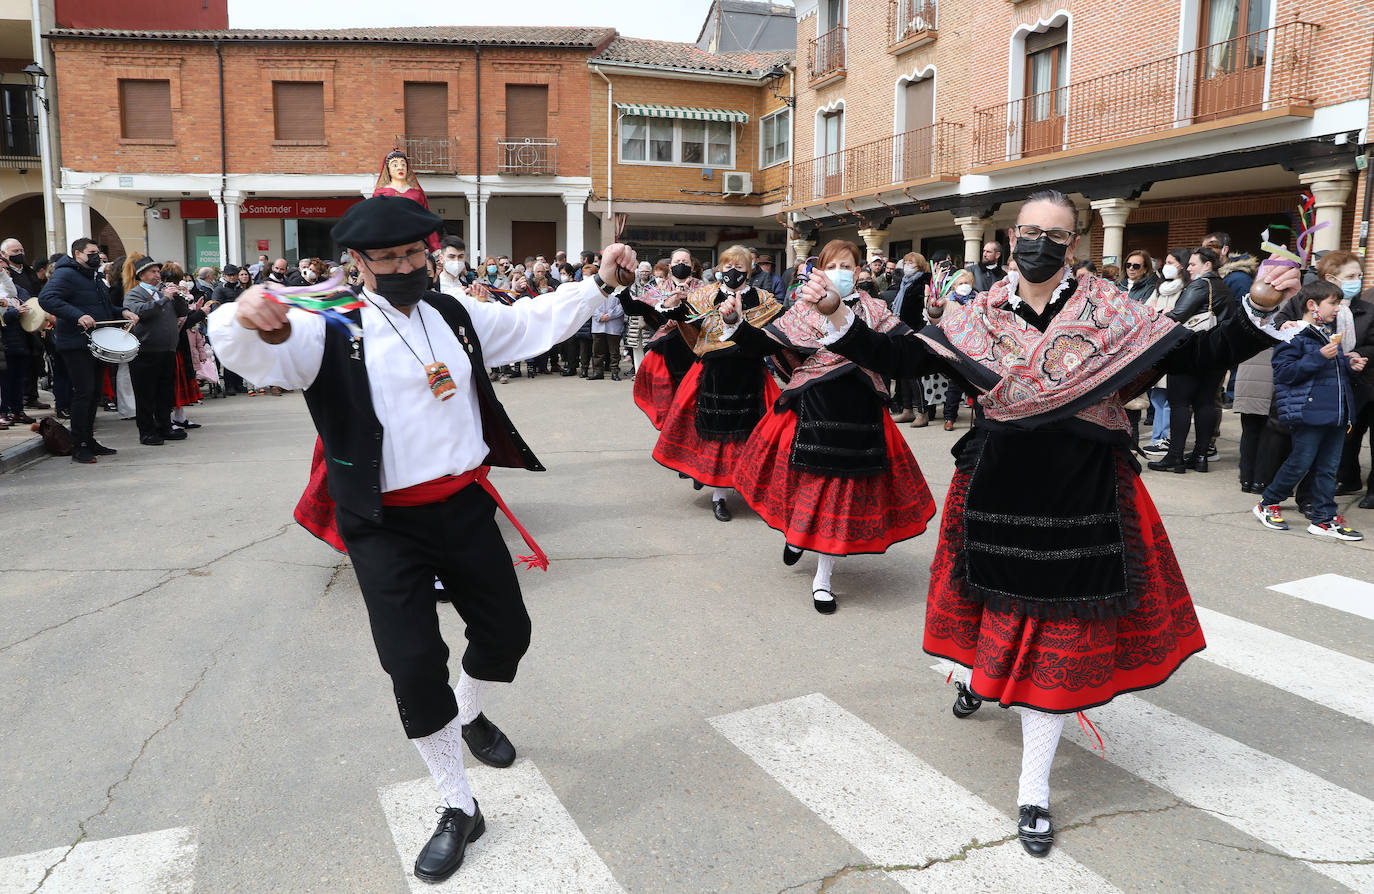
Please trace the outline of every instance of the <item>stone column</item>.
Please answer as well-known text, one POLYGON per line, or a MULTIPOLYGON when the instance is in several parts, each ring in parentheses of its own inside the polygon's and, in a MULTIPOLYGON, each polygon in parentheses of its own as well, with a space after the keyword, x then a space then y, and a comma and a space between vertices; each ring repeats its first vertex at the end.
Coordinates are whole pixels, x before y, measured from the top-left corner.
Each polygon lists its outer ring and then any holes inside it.
POLYGON ((866 228, 858 230, 858 234, 863 241, 867 249, 867 261, 883 254, 883 247, 888 233, 887 229, 866 228))
POLYGON ((1324 222, 1330 224, 1312 235, 1311 251, 1333 250, 1341 247, 1341 231, 1345 206, 1354 185, 1354 176, 1350 170, 1334 169, 1311 172, 1301 175, 1301 183, 1310 189, 1315 199, 1315 221, 1319 224, 1324 222))
POLYGON ((810 253, 815 245, 814 241, 801 237, 789 239, 788 243, 789 261, 789 265, 793 267, 798 263, 810 257, 810 253))
POLYGON ((979 263, 987 229, 988 219, 976 217, 957 217, 953 220, 961 229, 965 243, 963 259, 965 266, 979 263))
POLYGON ((585 244, 585 206, 587 198, 586 194, 564 194, 562 198, 566 208, 565 244, 564 248, 570 259, 576 257, 579 252, 587 248, 585 244))
POLYGON ((221 247, 221 257, 227 259, 225 263, 239 265, 243 264, 242 251, 241 207, 243 199, 243 192, 235 190, 226 190, 223 195, 225 227, 225 242, 221 247))
POLYGON ((89 205, 85 189, 60 188, 56 190, 56 196, 62 204, 68 243, 62 248, 69 249, 70 243, 81 237, 94 238, 89 205))
POLYGON ((1099 213, 1103 222, 1103 241, 1101 255, 1104 264, 1112 264, 1121 265, 1124 261, 1124 229, 1130 212, 1138 206, 1140 202, 1121 198, 1091 201, 1091 207, 1099 213))

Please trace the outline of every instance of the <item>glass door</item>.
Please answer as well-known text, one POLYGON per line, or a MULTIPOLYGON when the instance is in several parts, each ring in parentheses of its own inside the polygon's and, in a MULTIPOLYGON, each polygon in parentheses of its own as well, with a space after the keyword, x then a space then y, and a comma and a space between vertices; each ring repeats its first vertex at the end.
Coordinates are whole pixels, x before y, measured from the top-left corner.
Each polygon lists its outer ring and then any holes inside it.
POLYGON ((1048 33, 1035 42, 1038 47, 1027 41, 1026 69, 1021 152, 1024 157, 1058 151, 1062 148, 1067 100, 1066 79, 1067 70, 1066 35, 1065 29, 1057 28, 1048 33))
POLYGON ((1266 61, 1270 0, 1202 0, 1199 40, 1195 122, 1203 122, 1262 109, 1266 61))

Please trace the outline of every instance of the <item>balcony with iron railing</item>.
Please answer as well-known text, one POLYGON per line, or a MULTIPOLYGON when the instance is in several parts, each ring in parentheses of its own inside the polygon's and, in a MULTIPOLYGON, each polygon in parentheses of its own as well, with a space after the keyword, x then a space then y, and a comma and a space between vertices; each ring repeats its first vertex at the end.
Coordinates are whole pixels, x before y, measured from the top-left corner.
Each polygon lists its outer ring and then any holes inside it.
POLYGON ((36 168, 41 165, 38 119, 36 115, 13 114, 0 116, 0 168, 9 169, 21 169, 36 168))
POLYGON ((957 182, 966 165, 962 123, 939 121, 934 124, 798 162, 793 165, 792 198, 789 208, 805 207, 822 202, 876 195, 881 191, 907 189, 915 186, 942 181, 957 182))
POLYGON ((396 145, 404 151, 409 159, 411 167, 416 173, 455 173, 459 172, 458 161, 458 150, 456 138, 442 137, 411 137, 399 134, 396 138, 396 145))
POLYGON ((888 51, 896 55, 932 43, 936 38, 936 0, 889 0, 888 27, 888 51))
POLYGON ((837 26, 808 42, 808 60, 809 86, 814 88, 844 76, 846 69, 846 57, 847 27, 837 26))
POLYGON ((557 175, 557 139, 550 138, 498 139, 498 173, 517 175, 557 175))
POLYGON ((974 109, 973 165, 975 169, 1009 165, 1050 155, 1092 152, 1212 129, 1288 117, 1312 117, 1314 103, 1312 73, 1318 25, 1295 21, 1230 39, 1006 103, 974 109))

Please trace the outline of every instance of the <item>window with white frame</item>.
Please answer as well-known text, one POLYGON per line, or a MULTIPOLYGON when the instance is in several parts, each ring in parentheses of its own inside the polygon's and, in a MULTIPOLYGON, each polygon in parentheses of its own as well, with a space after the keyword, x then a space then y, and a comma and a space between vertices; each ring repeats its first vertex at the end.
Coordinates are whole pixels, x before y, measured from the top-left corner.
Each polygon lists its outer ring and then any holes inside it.
POLYGON ((620 162, 627 163, 730 168, 734 166, 735 152, 734 127, 728 122, 690 120, 627 115, 620 119, 620 162))
POLYGON ((784 108, 761 119, 760 125, 761 129, 760 138, 761 156, 760 167, 766 167, 789 160, 790 156, 790 109, 784 108))

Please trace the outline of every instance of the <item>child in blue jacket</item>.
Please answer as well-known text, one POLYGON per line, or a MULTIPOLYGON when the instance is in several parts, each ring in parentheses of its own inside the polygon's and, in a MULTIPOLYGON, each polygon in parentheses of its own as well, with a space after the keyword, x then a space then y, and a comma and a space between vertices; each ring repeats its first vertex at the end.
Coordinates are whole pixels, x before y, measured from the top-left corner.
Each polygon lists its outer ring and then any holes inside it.
POLYGON ((1367 359, 1357 354, 1345 354, 1334 328, 1343 295, 1340 288, 1324 280, 1306 284, 1297 296, 1305 310, 1302 324, 1283 330, 1284 342, 1274 348, 1272 359, 1276 405, 1280 421, 1292 428, 1292 451, 1263 493, 1253 512, 1264 526, 1276 530, 1288 530, 1279 505, 1310 470, 1313 481, 1308 533, 1348 541, 1362 540, 1364 535, 1349 528, 1338 513, 1335 498, 1336 475, 1345 436, 1356 413, 1350 373, 1363 370, 1367 359))

